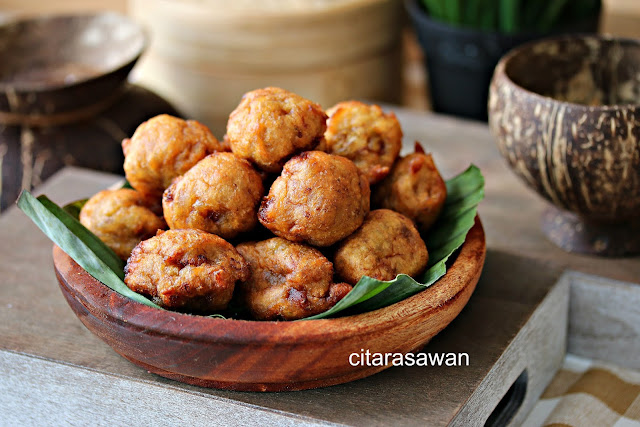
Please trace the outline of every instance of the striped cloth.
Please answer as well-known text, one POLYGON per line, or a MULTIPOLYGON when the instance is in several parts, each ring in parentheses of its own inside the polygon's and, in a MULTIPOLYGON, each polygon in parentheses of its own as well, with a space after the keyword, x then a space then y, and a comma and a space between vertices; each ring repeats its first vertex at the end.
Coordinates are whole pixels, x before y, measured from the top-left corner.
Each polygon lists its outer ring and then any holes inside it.
POLYGON ((547 426, 552 427, 562 427, 566 426, 577 427, 607 426, 624 427, 640 427, 640 372, 630 370, 570 355, 566 355, 562 369, 555 376, 522 426, 529 427, 547 426))

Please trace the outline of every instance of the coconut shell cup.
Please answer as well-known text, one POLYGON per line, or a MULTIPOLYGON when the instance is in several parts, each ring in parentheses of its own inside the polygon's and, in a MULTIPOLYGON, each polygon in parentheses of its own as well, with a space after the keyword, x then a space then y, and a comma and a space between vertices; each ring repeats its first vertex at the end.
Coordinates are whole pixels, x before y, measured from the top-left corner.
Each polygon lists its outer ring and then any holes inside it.
POLYGON ((0 64, 0 121, 5 124, 14 124, 36 126, 49 126, 70 123, 96 114, 113 104, 130 72, 147 45, 147 37, 142 28, 128 17, 109 12, 95 14, 42 16, 11 21, 0 26, 0 49, 2 53, 0 64))
POLYGON ((568 36, 529 43, 514 50, 501 59, 495 70, 490 88, 489 109, 489 123, 501 153, 515 173, 528 185, 553 204, 542 216, 542 229, 552 242, 569 251, 607 256, 620 256, 640 253, 640 101, 640 41, 594 36, 568 36))

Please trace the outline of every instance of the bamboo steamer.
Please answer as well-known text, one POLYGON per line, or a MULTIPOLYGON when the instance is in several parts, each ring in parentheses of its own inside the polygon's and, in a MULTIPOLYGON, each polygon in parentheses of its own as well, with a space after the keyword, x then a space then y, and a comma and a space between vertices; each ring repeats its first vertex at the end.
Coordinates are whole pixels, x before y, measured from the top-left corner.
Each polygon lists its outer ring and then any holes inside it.
POLYGON ((401 54, 400 43, 401 5, 398 0, 273 0, 269 1, 245 0, 129 0, 128 7, 131 15, 145 26, 151 36, 151 45, 135 72, 135 81, 152 89, 172 102, 184 115, 205 122, 219 136, 224 134, 229 113, 237 106, 243 93, 260 87, 279 86, 300 94, 321 104, 326 108, 342 100, 360 98, 395 103, 400 97, 401 54))

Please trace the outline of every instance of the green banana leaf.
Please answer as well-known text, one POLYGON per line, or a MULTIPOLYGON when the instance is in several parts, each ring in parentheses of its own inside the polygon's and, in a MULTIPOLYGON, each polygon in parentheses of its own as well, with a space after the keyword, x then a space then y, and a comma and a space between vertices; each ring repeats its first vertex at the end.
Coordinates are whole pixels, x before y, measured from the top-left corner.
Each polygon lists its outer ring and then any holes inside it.
MULTIPOLYGON (((429 250, 430 258, 426 270, 417 281, 403 273, 390 281, 380 281, 366 276, 362 278, 346 296, 331 309, 323 313, 303 319, 305 320, 327 318, 342 312, 349 313, 369 311, 384 307, 404 299, 429 287, 446 273, 446 261, 461 246, 474 223, 478 204, 484 198, 484 179, 479 169, 472 164, 466 171, 446 182, 448 194, 442 213, 430 232, 424 238, 429 250)), ((35 197, 27 191, 23 191, 17 202, 19 208, 56 244, 90 274, 110 288, 124 296, 146 305, 161 308, 143 296, 132 291, 123 283, 124 273, 124 263, 116 254, 78 221, 78 215, 86 200, 74 202, 61 208, 44 196, 35 197)), ((220 314, 214 314, 210 317, 225 317, 220 314)))
POLYGON ((332 308, 320 314, 305 318, 305 320, 331 317, 345 310, 353 313, 369 311, 384 307, 400 301, 425 289, 434 283, 446 273, 446 263, 450 256, 464 243, 467 233, 474 225, 478 203, 484 198, 484 179, 479 169, 472 164, 467 170, 447 182, 447 200, 438 220, 427 235, 423 237, 429 251, 429 261, 427 269, 417 281, 405 274, 400 274, 392 281, 382 281, 366 276, 362 277, 350 292, 332 308))
MULTIPOLYGON (((128 288, 124 282, 124 262, 108 247, 98 238, 81 224, 74 216, 53 202, 43 195, 36 198, 29 192, 25 190, 21 194, 17 202, 18 207, 57 245, 92 276, 113 290, 140 303, 153 307, 161 308, 148 299, 128 288)), ((72 212, 79 211, 78 205, 72 204, 66 207, 72 212)))

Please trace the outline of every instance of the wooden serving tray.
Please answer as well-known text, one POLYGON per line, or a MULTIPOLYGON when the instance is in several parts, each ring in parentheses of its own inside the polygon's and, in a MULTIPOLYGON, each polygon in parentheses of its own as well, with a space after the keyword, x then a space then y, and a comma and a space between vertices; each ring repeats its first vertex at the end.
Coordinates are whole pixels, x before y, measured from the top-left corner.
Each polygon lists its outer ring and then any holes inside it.
MULTIPOLYGON (((42 425, 44 421, 82 425, 131 425, 131 420, 154 425, 275 425, 483 425, 492 413, 496 422, 506 421, 511 412, 511 424, 518 425, 524 418, 561 364, 565 349, 574 354, 602 359, 636 369, 630 364, 640 353, 640 285, 610 285, 585 274, 563 273, 567 268, 632 282, 640 282, 640 258, 604 259, 565 253, 546 240, 537 225, 546 204, 512 175, 500 156, 485 124, 398 109, 408 153, 417 139, 433 152, 446 177, 465 169, 471 160, 481 168, 486 179, 486 197, 479 209, 486 232, 488 251, 482 276, 464 311, 420 352, 468 352, 469 367, 393 367, 368 378, 341 385, 299 392, 257 393, 218 391, 185 385, 153 375, 123 359, 82 325, 68 306, 57 285, 52 266, 50 241, 15 207, 0 216, 0 356, 0 412, 7 425, 42 425), (506 394, 505 404, 493 412, 506 394)), ((83 198, 114 183, 118 177, 72 168, 64 170, 38 189, 60 204, 83 198)))
MULTIPOLYGON (((7 423, 37 423, 52 417, 61 422, 84 424, 100 419, 111 424, 127 424, 132 417, 155 425, 176 422, 202 425, 228 423, 271 425, 306 424, 393 425, 459 425, 484 424, 504 396, 517 398, 519 393, 507 393, 519 377, 515 391, 521 390, 526 371, 526 393, 514 422, 531 408, 561 363, 565 351, 568 297, 568 286, 554 286, 562 272, 540 262, 489 249, 483 274, 467 306, 451 324, 420 351, 431 353, 467 353, 469 366, 393 367, 371 377, 341 385, 299 392, 255 393, 213 390, 183 384, 151 374, 131 364, 84 328, 68 307, 57 286, 51 264, 50 241, 20 212, 13 208, 0 217, 0 240, 21 243, 0 246, 0 268, 5 282, 0 289, 0 385, 0 408, 7 423)), ((113 183, 117 177, 76 169, 65 169, 40 190, 61 203, 91 194, 113 183)))

